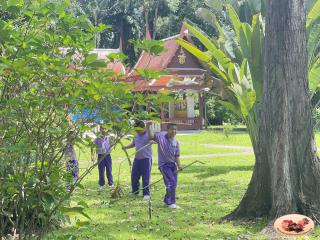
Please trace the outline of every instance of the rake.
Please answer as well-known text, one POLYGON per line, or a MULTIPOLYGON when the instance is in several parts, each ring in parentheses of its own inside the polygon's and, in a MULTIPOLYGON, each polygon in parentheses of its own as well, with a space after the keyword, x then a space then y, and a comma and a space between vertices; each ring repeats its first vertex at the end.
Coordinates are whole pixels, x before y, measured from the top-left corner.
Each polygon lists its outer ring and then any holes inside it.
MULTIPOLYGON (((150 197, 148 201, 148 209, 149 221, 153 220, 152 219, 152 208, 151 195, 150 193, 150 197)), ((185 166, 181 169, 176 171, 177 173, 180 172, 185 169, 196 163, 204 164, 204 163, 198 160, 196 160, 191 163, 185 166)), ((141 190, 143 190, 150 187, 155 185, 164 179, 162 178, 161 178, 156 181, 142 188, 141 190)), ((138 191, 132 192, 132 194, 136 194, 139 193, 140 190, 136 190, 138 191)), ((115 202, 114 200, 113 203, 115 202)))
MULTIPOLYGON (((121 198, 123 195, 123 193, 120 182, 120 178, 121 166, 125 159, 121 161, 119 165, 118 176, 117 183, 111 194, 111 198, 118 199, 116 198, 121 198)), ((131 166, 132 166, 131 162, 130 157, 134 156, 135 154, 141 151, 147 147, 151 145, 151 143, 147 144, 139 149, 135 151, 135 152, 130 155, 128 153, 123 147, 125 146, 120 142, 121 145, 126 154, 127 159, 130 167, 130 174, 132 173, 132 169, 131 166)))

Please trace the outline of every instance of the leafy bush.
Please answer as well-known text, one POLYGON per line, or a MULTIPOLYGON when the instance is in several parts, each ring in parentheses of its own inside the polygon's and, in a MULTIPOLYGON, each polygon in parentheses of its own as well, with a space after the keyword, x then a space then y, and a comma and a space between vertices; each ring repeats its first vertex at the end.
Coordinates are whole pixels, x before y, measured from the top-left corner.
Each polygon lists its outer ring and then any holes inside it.
POLYGON ((218 97, 212 94, 208 94, 206 101, 207 117, 208 125, 221 125, 224 123, 230 123, 233 125, 239 124, 241 123, 241 119, 240 119, 230 111, 222 106, 218 101, 218 97))
MULTIPOLYGON (((69 199, 76 187, 81 187, 80 181, 99 163, 94 162, 83 172, 74 184, 70 184, 71 178, 65 167, 65 157, 66 141, 71 139, 77 144, 81 142, 87 146, 91 146, 91 141, 81 139, 82 134, 91 128, 87 123, 94 122, 96 115, 105 120, 103 126, 116 135, 113 146, 131 130, 130 125, 131 119, 137 118, 130 108, 131 104, 143 106, 152 102, 159 103, 161 97, 144 96, 140 94, 130 94, 131 88, 126 82, 120 82, 113 71, 106 69, 107 63, 97 60, 97 55, 89 53, 94 46, 94 34, 106 28, 101 25, 97 27, 92 26, 85 16, 73 17, 69 0, 48 1, 35 0, 31 1, 15 0, 0 5, 0 169, 0 236, 17 233, 22 238, 30 238, 32 234, 40 238, 49 230, 66 222, 70 212, 78 212, 89 218, 84 211, 85 203, 81 202, 71 206, 69 199), (81 115, 86 110, 87 116, 79 118, 75 124, 70 121, 70 113, 81 115)), ((139 117, 144 118, 148 117, 148 113, 144 114, 139 113, 139 117)))

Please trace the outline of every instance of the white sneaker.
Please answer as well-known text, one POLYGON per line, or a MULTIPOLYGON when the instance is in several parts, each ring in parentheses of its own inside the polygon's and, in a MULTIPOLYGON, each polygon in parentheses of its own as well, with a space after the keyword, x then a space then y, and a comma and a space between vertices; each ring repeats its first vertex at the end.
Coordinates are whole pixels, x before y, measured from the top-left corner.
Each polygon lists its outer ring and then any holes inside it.
POLYGON ((104 187, 99 185, 98 190, 98 192, 102 192, 104 189, 104 187))
POLYGON ((170 204, 172 205, 168 205, 169 208, 174 209, 180 209, 181 207, 175 204, 170 204))
POLYGON ((148 201, 150 200, 150 196, 149 195, 145 195, 143 198, 143 200, 148 201))

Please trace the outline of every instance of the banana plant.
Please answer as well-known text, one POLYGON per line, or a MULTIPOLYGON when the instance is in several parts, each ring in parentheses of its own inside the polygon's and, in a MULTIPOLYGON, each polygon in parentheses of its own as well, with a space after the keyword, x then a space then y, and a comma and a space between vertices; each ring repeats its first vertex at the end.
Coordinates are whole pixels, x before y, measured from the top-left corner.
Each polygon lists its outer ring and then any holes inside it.
POLYGON ((307 43, 308 55, 308 75, 310 91, 312 96, 314 95, 317 90, 320 86, 320 0, 317 0, 313 6, 310 10, 307 15, 307 35, 308 39, 307 43))
POLYGON ((236 12, 231 5, 227 5, 227 11, 230 19, 234 34, 234 40, 232 54, 225 46, 225 42, 228 41, 225 34, 220 34, 221 38, 217 41, 212 41, 208 36, 195 26, 190 23, 184 23, 192 34, 206 47, 207 51, 202 51, 190 43, 181 38, 177 40, 180 45, 208 66, 211 70, 223 83, 225 92, 228 97, 220 102, 223 106, 230 110, 245 121, 248 127, 252 142, 256 142, 258 136, 257 133, 256 105, 260 102, 262 95, 262 85, 263 73, 262 69, 263 61, 262 50, 264 35, 262 24, 262 19, 259 14, 254 16, 251 25, 245 22, 241 22, 236 12))
MULTIPOLYGON (((191 23, 187 22, 185 24, 193 35, 204 45, 207 50, 203 52, 193 45, 183 39, 177 39, 179 44, 209 67, 214 74, 223 82, 224 88, 228 96, 226 100, 220 101, 222 105, 242 118, 247 125, 248 129, 253 145, 258 136, 257 132, 259 120, 257 118, 257 112, 262 95, 263 77, 263 60, 264 30, 264 21, 260 13, 253 15, 251 25, 247 22, 241 22, 236 10, 231 5, 227 5, 227 12, 233 35, 220 25, 216 18, 212 15, 207 14, 219 34, 218 39, 212 39, 191 23)), ((311 8, 307 15, 308 53, 308 74, 310 89, 312 96, 320 86, 320 0, 317 0, 311 8)))

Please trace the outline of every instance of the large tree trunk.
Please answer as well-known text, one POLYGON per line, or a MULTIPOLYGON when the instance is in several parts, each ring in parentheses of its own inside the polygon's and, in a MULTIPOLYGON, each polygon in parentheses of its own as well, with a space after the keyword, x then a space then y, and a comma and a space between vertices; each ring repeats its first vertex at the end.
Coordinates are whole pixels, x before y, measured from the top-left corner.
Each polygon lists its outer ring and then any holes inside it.
MULTIPOLYGON (((245 194, 238 207, 231 213, 224 217, 224 219, 230 220, 238 218, 253 218, 258 217, 267 216, 271 207, 271 200, 270 177, 269 164, 267 160, 267 153, 263 143, 264 138, 261 138, 261 134, 257 134, 254 130, 256 127, 250 125, 256 125, 259 121, 259 119, 251 113, 252 117, 254 117, 254 124, 247 123, 247 126, 253 147, 254 153, 256 160, 254 168, 252 177, 247 190, 245 194)), ((254 106, 256 107, 255 111, 258 111, 258 106, 254 106)))
POLYGON ((263 97, 260 115, 260 125, 258 142, 255 147, 256 163, 251 181, 245 196, 236 210, 227 217, 232 218, 265 215, 272 219, 288 213, 300 213, 312 216, 320 210, 320 163, 317 157, 312 124, 310 98, 307 76, 306 22, 306 15, 304 9, 304 0, 268 0, 267 5, 265 48, 265 63, 263 97))

